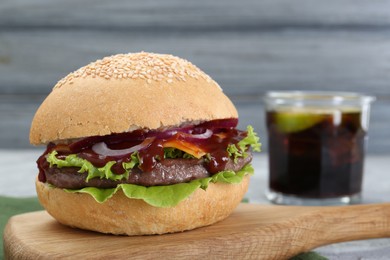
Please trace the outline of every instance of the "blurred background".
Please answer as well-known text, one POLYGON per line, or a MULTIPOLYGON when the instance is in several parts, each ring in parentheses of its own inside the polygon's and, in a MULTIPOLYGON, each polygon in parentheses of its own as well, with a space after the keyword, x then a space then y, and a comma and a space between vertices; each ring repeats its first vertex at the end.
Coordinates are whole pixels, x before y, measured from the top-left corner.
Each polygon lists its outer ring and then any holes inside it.
POLYGON ((81 66, 107 55, 143 51, 170 53, 190 60, 216 80, 239 109, 241 128, 251 123, 263 138, 263 150, 267 150, 264 113, 261 97, 267 90, 329 90, 363 92, 379 97, 372 107, 368 152, 378 154, 388 152, 390 111, 390 1, 378 0, 332 0, 324 1, 302 0, 270 0, 212 1, 206 0, 188 1, 172 0, 160 1, 154 0, 120 1, 34 0, 0 0, 0 149, 10 149, 33 148, 28 141, 30 123, 37 108, 58 80, 81 66))

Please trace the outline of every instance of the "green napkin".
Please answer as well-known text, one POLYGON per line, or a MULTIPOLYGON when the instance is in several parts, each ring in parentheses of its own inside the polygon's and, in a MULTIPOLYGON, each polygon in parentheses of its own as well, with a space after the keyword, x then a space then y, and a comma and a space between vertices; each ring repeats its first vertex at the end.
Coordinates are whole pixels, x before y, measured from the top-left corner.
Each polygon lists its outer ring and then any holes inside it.
MULTIPOLYGON (((3 235, 4 228, 8 220, 11 216, 19 214, 33 211, 42 210, 43 208, 39 203, 37 197, 27 198, 16 198, 4 197, 0 196, 0 227, 1 239, 3 235)), ((290 260, 325 260, 328 258, 323 257, 318 254, 314 252, 308 252, 295 256, 290 260)), ((0 241, 0 259, 3 259, 3 238, 0 241)))
POLYGON ((290 259, 291 260, 327 260, 328 258, 322 256, 315 252, 305 252, 307 253, 302 253, 290 259))
POLYGON ((3 259, 3 236, 4 228, 8 220, 11 216, 27 212, 35 211, 44 209, 39 203, 37 197, 29 198, 13 198, 0 196, 0 232, 1 236, 0 245, 0 259, 3 259))

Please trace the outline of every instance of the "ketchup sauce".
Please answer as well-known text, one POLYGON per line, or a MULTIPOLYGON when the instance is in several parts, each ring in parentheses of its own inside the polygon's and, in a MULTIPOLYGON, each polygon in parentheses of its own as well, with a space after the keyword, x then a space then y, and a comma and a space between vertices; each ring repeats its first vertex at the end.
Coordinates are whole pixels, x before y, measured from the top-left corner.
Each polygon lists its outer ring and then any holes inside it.
POLYGON ((138 151, 138 155, 140 160, 139 168, 144 172, 150 172, 156 165, 160 161, 164 160, 164 142, 179 140, 185 141, 194 145, 210 155, 203 162, 206 169, 212 174, 222 171, 229 160, 229 155, 227 151, 228 145, 237 143, 247 136, 247 132, 235 129, 238 119, 225 119, 223 120, 214 120, 194 126, 188 126, 180 128, 173 128, 163 131, 154 131, 138 130, 127 133, 113 134, 105 136, 95 136, 84 138, 68 145, 50 143, 47 147, 46 151, 41 155, 37 161, 39 172, 39 181, 46 182, 43 170, 49 166, 46 158, 47 154, 55 150, 58 152, 57 157, 61 158, 71 154, 77 154, 78 157, 85 159, 92 163, 96 167, 103 167, 107 162, 112 161, 116 162, 111 169, 116 174, 123 174, 125 171, 122 166, 122 162, 130 162, 132 153, 119 156, 105 156, 94 152, 92 146, 97 143, 103 142, 111 149, 126 149, 139 144, 149 137, 154 137, 154 140, 146 147, 138 151), (212 135, 207 138, 196 138, 196 135, 205 133, 208 129, 212 131, 212 135))

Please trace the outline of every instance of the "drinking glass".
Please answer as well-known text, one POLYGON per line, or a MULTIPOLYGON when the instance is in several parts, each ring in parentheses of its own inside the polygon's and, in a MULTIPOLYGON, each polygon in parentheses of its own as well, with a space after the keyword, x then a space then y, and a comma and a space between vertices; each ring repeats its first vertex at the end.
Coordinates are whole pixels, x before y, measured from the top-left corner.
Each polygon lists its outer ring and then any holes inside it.
POLYGON ((290 91, 284 92, 267 92, 264 98, 266 110, 266 122, 268 133, 269 167, 269 190, 266 195, 271 202, 278 204, 307 205, 334 205, 359 203, 361 199, 365 147, 369 122, 370 106, 375 97, 356 93, 336 92, 290 91))

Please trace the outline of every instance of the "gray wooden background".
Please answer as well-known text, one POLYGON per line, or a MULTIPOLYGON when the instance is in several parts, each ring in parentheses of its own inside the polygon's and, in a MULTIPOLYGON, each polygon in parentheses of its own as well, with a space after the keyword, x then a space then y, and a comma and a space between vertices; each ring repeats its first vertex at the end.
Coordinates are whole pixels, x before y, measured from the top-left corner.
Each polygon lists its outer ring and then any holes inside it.
POLYGON ((238 108, 242 127, 247 124, 253 124, 262 137, 266 151, 266 135, 264 125, 264 111, 260 98, 266 90, 337 90, 369 93, 377 96, 379 100, 373 105, 368 152, 373 153, 389 153, 390 85, 390 1, 380 0, 267 0, 215 1, 203 0, 191 1, 169 0, 106 1, 50 0, 0 0, 0 148, 29 148, 28 135, 31 119, 39 104, 59 79, 79 67, 104 56, 119 53, 146 51, 169 53, 186 58, 197 65, 219 82, 238 108))

